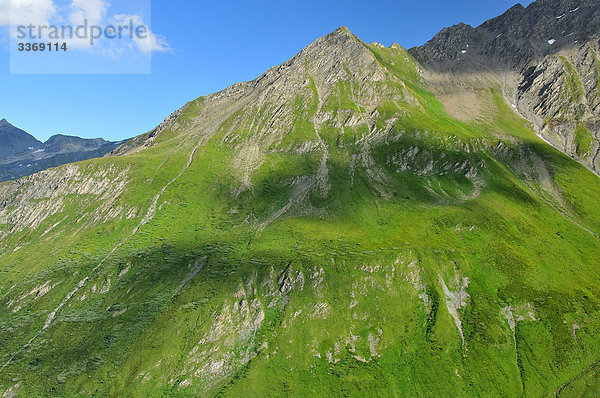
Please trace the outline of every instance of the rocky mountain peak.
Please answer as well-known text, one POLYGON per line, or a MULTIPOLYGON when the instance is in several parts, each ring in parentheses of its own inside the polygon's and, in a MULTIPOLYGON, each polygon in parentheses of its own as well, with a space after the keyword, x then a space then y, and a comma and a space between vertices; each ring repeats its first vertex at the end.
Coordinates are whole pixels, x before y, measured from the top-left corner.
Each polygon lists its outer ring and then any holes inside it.
POLYGON ((342 65, 357 65, 374 60, 365 43, 343 26, 330 33, 318 39, 283 64, 271 68, 253 81, 237 83, 218 93, 208 96, 207 99, 237 98, 250 90, 255 91, 264 89, 278 81, 277 86, 287 85, 286 93, 297 86, 297 80, 305 81, 307 72, 319 75, 336 71, 343 69, 342 65))
POLYGON ((510 8, 504 13, 496 17, 486 21, 481 25, 484 26, 487 24, 493 24, 495 20, 502 19, 514 19, 519 17, 522 13, 526 11, 526 6, 525 8, 522 4, 518 3, 519 4, 516 4, 510 8))
POLYGON ((63 142, 84 141, 92 141, 109 142, 105 140, 100 138, 96 139, 85 139, 80 137, 62 134, 55 134, 48 139, 45 144, 54 144, 63 142))
MULTIPOLYGON (((211 120, 213 115, 220 113, 225 109, 238 115, 231 123, 231 131, 249 130, 240 124, 246 117, 250 118, 254 115, 272 115, 272 120, 266 125, 257 122, 245 138, 257 137, 254 143, 262 142, 271 145, 282 140, 294 127, 300 104, 313 103, 311 123, 317 123, 321 119, 332 117, 329 109, 339 106, 339 102, 345 102, 345 108, 337 112, 350 119, 353 111, 363 108, 367 114, 373 111, 381 99, 387 95, 387 86, 380 83, 395 79, 375 54, 378 50, 389 55, 403 53, 402 62, 409 64, 409 68, 417 68, 416 64, 397 43, 388 49, 379 44, 368 45, 351 32, 347 27, 343 26, 313 42, 283 64, 271 68, 254 80, 235 84, 220 92, 201 98, 201 110, 195 119, 206 125, 220 124, 223 120, 211 120)), ((111 154, 118 155, 130 153, 150 145, 162 131, 176 124, 176 119, 186 108, 172 114, 156 129, 126 144, 111 154)), ((359 117, 354 117, 351 123, 357 124, 361 121, 359 117)), ((404 95, 393 91, 396 96, 404 95)))
POLYGON ((330 46, 334 46, 347 41, 353 41, 360 42, 360 39, 350 31, 348 27, 342 26, 333 31, 319 38, 312 43, 306 48, 309 48, 315 45, 323 47, 330 46))
POLYGON ((579 46, 600 34, 600 8, 595 0, 537 0, 525 8, 520 3, 514 6, 501 15, 485 22, 475 29, 463 23, 443 30, 422 47, 410 49, 411 53, 422 63, 435 70, 453 70, 458 71, 500 69, 512 68, 520 70, 550 54, 556 53, 565 48, 579 46))
MULTIPOLYGON (((464 86, 473 91, 478 84, 475 80, 482 77, 495 79, 498 87, 502 86, 504 94, 512 107, 534 124, 539 135, 565 153, 580 161, 595 172, 600 174, 600 126, 597 120, 600 109, 600 8, 597 0, 537 0, 525 7, 518 3, 498 17, 489 20, 475 28, 465 24, 460 24, 444 29, 423 46, 409 50, 411 54, 432 72, 464 79, 464 86)), ((447 84, 454 86, 454 79, 447 84)))
POLYGON ((29 149, 38 147, 42 143, 23 130, 17 128, 11 124, 5 119, 0 120, 0 160, 1 160, 9 156, 29 149))
POLYGON ((102 138, 90 139, 86 139, 74 136, 60 134, 56 134, 48 139, 44 144, 44 148, 49 152, 56 152, 58 153, 68 151, 88 151, 110 143, 102 138))
POLYGON ((345 37, 356 38, 356 36, 355 35, 351 33, 350 29, 346 26, 341 26, 329 34, 324 37, 328 37, 341 36, 345 37))
POLYGON ((286 67, 300 64, 305 65, 313 63, 318 63, 317 68, 326 64, 335 63, 340 64, 344 63, 349 64, 360 62, 371 56, 366 44, 363 42, 346 27, 343 26, 338 28, 334 31, 316 40, 287 62, 282 65, 286 67))
POLYGON ((9 128, 14 127, 13 125, 4 118, 1 120, 0 121, 0 129, 5 129, 9 128))

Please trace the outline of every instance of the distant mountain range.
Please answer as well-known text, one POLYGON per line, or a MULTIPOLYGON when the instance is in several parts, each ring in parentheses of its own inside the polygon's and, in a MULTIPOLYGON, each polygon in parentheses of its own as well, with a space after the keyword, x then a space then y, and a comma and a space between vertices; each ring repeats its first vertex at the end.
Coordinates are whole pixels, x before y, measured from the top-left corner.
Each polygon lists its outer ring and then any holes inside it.
POLYGON ((94 139, 84 139, 79 137, 62 135, 55 135, 43 143, 28 133, 14 126, 4 118, 0 122, 0 182, 14 179, 33 174, 46 169, 68 163, 80 161, 103 156, 118 147, 123 142, 111 142, 100 138, 94 139))

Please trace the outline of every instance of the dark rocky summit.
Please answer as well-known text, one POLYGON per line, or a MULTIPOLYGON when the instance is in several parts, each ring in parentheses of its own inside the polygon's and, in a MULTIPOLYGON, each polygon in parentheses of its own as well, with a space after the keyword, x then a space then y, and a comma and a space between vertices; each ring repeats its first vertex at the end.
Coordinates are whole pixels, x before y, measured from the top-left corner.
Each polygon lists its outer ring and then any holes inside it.
POLYGON ((520 70, 527 67, 531 62, 538 62, 547 56, 568 48, 578 48, 598 36, 600 27, 600 2, 596 0, 539 0, 532 3, 526 8, 519 3, 502 15, 487 21, 475 28, 463 23, 444 29, 423 46, 411 49, 411 54, 426 66, 435 70, 454 70, 464 72, 475 70, 504 69, 508 68, 520 70))
POLYGON ((505 97, 522 115, 533 123, 539 135, 559 149, 579 161, 598 174, 600 170, 600 59, 599 51, 600 33, 600 2, 596 0, 537 0, 525 8, 519 3, 502 15, 490 20, 475 28, 465 24, 460 24, 443 30, 422 47, 410 49, 410 53, 435 74, 459 76, 465 86, 476 85, 473 81, 495 74, 497 83, 503 87, 505 97))
POLYGON ((42 145, 42 143, 29 134, 22 130, 17 128, 11 124, 5 119, 0 120, 0 160, 4 159, 10 156, 30 149, 34 149, 42 145))

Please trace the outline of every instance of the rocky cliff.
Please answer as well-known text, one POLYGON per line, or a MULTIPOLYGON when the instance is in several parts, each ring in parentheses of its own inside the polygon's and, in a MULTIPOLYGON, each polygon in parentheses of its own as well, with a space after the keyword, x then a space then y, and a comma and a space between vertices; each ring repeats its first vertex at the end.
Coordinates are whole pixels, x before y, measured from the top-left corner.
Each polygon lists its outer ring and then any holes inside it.
POLYGON ((493 75, 495 80, 502 85, 507 99, 523 115, 533 122, 538 133, 557 148, 578 160, 598 174, 600 170, 598 155, 600 134, 598 129, 600 88, 600 65, 598 47, 600 36, 600 8, 596 0, 538 0, 525 7, 516 5, 504 14, 486 22, 476 28, 462 24, 443 30, 424 46, 409 51, 435 74, 449 76, 459 76, 471 90, 478 85, 475 81, 486 75, 488 79, 493 75))

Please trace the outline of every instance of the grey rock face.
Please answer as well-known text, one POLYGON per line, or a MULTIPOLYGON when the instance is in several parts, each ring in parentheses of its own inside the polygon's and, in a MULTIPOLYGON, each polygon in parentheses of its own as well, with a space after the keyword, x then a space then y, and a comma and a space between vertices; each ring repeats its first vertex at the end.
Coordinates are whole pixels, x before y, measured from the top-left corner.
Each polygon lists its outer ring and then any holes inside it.
POLYGON ((576 47, 591 40, 600 33, 600 5, 597 0, 537 0, 525 8, 519 3, 500 16, 489 20, 476 28, 463 24, 444 29, 424 46, 411 49, 411 54, 428 67, 435 70, 454 70, 462 72, 493 69, 497 70, 514 69, 520 70, 527 67, 532 62, 538 62, 547 56, 566 48, 576 47))
POLYGON ((598 59, 599 49, 598 42, 594 40, 574 49, 545 57, 541 63, 529 67, 523 74, 523 79, 518 88, 516 102, 519 108, 536 125, 543 137, 560 150, 577 159, 597 173, 600 172, 600 160, 598 156, 600 145, 600 63, 598 59))
POLYGON ((526 8, 518 4, 499 17, 490 20, 475 28, 463 23, 443 30, 424 46, 409 51, 432 72, 476 80, 478 76, 495 74, 498 84, 502 85, 506 96, 520 113, 534 124, 540 135, 558 149, 581 162, 596 173, 600 173, 600 160, 598 154, 600 146, 600 57, 599 53, 600 33, 600 3, 596 0, 537 0, 526 8))
MULTIPOLYGON (((227 120, 224 142, 236 148, 247 158, 252 158, 251 153, 265 153, 269 151, 314 152, 326 151, 326 146, 320 135, 319 126, 325 122, 332 123, 337 127, 358 125, 376 119, 375 108, 388 96, 398 100, 414 101, 407 89, 403 94, 397 87, 390 89, 384 86, 388 80, 398 81, 377 60, 367 45, 354 36, 347 28, 343 27, 317 40, 288 61, 272 68, 253 81, 238 83, 222 91, 202 98, 171 115, 155 130, 132 140, 116 150, 114 154, 132 153, 152 144, 158 134, 166 129, 178 130, 182 128, 180 115, 190 106, 198 106, 194 119, 185 128, 191 132, 190 139, 195 139, 196 132, 207 137, 215 132, 227 120), (297 142, 284 140, 294 129, 298 119, 310 119, 308 130, 314 130, 311 136, 297 142), (335 103, 344 95, 351 97, 347 107, 335 103), (313 104, 313 115, 295 113, 306 112, 306 103, 313 104), (244 140, 240 140, 240 131, 246 131, 244 140)), ((239 169, 253 168, 246 160, 239 169)))
POLYGON ((86 198, 83 206, 93 205, 96 210, 88 214, 86 222, 97 223, 120 217, 131 218, 135 215, 135 210, 119 206, 116 201, 128 182, 128 169, 120 169, 113 167, 100 170, 83 169, 77 165, 68 165, 63 168, 57 168, 43 171, 34 175, 0 185, 0 223, 11 225, 11 231, 0 231, 0 241, 8 234, 39 226, 48 218, 62 211, 69 195, 77 195, 81 198, 86 198))

